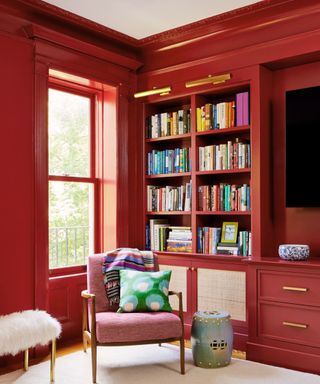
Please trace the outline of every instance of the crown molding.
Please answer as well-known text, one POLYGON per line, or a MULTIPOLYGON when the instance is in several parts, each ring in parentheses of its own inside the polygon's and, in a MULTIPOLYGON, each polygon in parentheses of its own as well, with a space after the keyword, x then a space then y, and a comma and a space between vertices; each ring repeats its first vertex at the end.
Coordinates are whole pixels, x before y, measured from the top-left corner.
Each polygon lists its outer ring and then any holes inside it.
POLYGON ((29 39, 40 40, 64 46, 79 52, 84 52, 98 58, 115 64, 119 64, 122 66, 134 71, 141 67, 142 63, 138 60, 130 57, 126 57, 115 52, 110 51, 105 49, 74 38, 46 28, 35 25, 28 25, 23 28, 25 34, 29 39))
POLYGON ((61 19, 69 24, 73 24, 78 27, 82 27, 90 30, 94 33, 98 33, 107 38, 116 40, 118 43, 127 44, 133 47, 137 47, 139 44, 139 40, 127 35, 107 27, 66 10, 41 0, 15 0, 16 3, 27 5, 31 9, 44 13, 57 19, 57 18, 61 19))
POLYGON ((264 0, 259 2, 204 19, 159 33, 139 40, 139 47, 152 50, 159 49, 171 46, 181 46, 181 44, 203 39, 209 36, 220 35, 229 31, 230 29, 239 28, 249 23, 254 24, 256 21, 258 24, 261 18, 267 18, 271 19, 274 17, 278 18, 281 13, 285 11, 291 11, 308 6, 308 3, 315 3, 320 1, 312 0, 306 0, 302 2, 298 0, 264 0))

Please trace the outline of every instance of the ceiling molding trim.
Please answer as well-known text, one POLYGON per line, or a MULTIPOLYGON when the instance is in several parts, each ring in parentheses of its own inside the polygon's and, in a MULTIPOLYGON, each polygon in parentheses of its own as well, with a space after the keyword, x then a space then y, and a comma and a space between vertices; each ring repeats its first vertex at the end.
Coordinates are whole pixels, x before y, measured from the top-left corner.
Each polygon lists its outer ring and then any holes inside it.
POLYGON ((123 44, 128 44, 132 47, 137 47, 139 44, 139 40, 110 28, 107 27, 66 10, 49 3, 45 2, 41 0, 16 0, 17 3, 21 3, 26 5, 42 13, 45 13, 53 17, 62 19, 69 24, 73 23, 78 26, 91 30, 92 32, 101 34, 105 38, 113 39, 123 44))
POLYGON ((253 4, 210 17, 179 27, 144 38, 139 40, 139 46, 143 48, 152 48, 153 45, 161 46, 179 44, 179 42, 187 40, 191 37, 192 39, 203 38, 209 34, 216 34, 224 32, 226 29, 226 23, 227 23, 236 18, 241 19, 245 21, 245 16, 251 15, 260 12, 267 11, 277 6, 289 3, 297 3, 297 0, 265 0, 253 4))
POLYGON ((52 30, 47 28, 36 25, 29 25, 23 28, 25 35, 30 39, 47 41, 48 42, 68 48, 103 60, 111 63, 116 64, 131 70, 136 70, 142 66, 142 62, 133 58, 122 55, 80 40, 74 38, 52 30))

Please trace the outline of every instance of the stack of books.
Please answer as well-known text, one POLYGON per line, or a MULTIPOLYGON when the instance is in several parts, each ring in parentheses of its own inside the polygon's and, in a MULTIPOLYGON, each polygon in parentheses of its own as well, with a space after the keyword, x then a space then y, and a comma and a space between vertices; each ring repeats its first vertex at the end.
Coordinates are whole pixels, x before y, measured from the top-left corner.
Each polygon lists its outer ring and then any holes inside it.
POLYGON ((217 254, 232 255, 239 255, 240 253, 240 249, 239 244, 235 243, 218 243, 217 248, 217 254))
POLYGON ((192 234, 191 227, 177 226, 170 226, 169 229, 169 236, 167 240, 167 251, 172 252, 192 252, 192 234))

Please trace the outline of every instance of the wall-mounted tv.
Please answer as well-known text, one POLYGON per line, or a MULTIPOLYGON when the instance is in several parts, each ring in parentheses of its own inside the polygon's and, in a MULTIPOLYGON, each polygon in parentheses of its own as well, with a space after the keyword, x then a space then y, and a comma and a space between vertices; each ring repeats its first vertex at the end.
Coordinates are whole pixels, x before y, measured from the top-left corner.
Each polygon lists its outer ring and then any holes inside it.
POLYGON ((320 86, 288 91, 286 93, 286 207, 320 207, 320 190, 317 186, 320 176, 320 142, 319 138, 320 130, 320 86))

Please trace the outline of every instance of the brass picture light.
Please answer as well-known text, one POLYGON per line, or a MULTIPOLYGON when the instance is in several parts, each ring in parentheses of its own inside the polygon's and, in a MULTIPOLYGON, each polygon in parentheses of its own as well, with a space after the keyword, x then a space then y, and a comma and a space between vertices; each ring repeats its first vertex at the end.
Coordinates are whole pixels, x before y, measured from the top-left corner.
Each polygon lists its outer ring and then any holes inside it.
POLYGON ((186 82, 185 85, 186 88, 189 88, 206 84, 217 84, 222 83, 226 81, 231 79, 231 75, 230 73, 226 73, 226 74, 217 75, 215 76, 209 75, 208 77, 196 80, 186 82))
POLYGON ((144 91, 138 92, 134 94, 134 98, 138 98, 153 95, 160 94, 160 96, 168 95, 171 91, 171 86, 167 86, 165 87, 159 88, 155 88, 151 90, 144 91))

